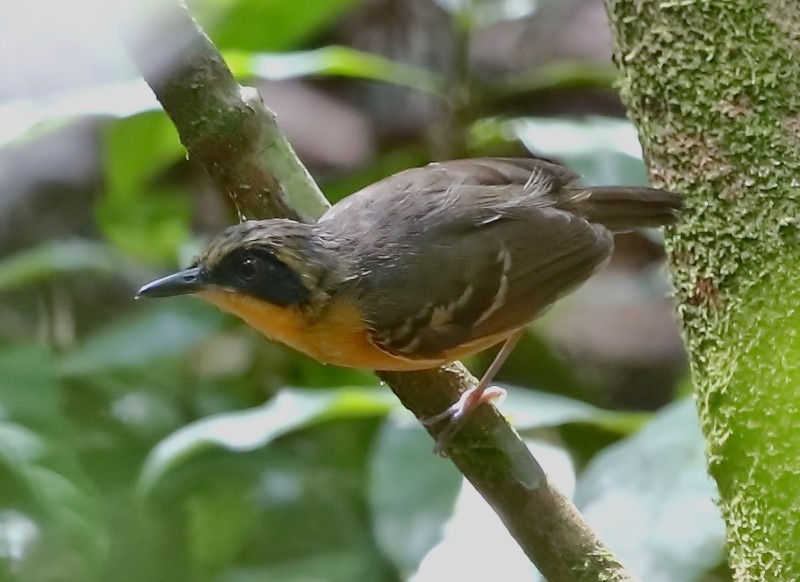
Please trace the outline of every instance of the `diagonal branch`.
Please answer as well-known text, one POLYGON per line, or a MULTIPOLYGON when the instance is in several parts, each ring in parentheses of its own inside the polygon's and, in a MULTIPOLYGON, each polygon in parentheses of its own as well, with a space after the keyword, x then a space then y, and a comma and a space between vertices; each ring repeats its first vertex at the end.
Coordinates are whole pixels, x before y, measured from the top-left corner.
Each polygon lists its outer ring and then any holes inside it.
MULTIPOLYGON (((264 106, 255 90, 239 87, 217 50, 184 9, 175 6, 165 11, 158 23, 150 23, 146 36, 127 40, 130 54, 176 126, 189 155, 204 166, 219 190, 232 196, 241 213, 251 218, 279 216, 310 220, 320 215, 328 204, 278 128, 273 114, 264 106), (153 39, 177 39, 179 48, 157 63, 149 49, 156 46, 163 56, 164 46, 153 39)), ((495 408, 485 406, 475 413, 445 448, 448 456, 495 510, 513 536, 547 579, 553 582, 588 580, 628 581, 634 579, 602 544, 570 501, 554 489, 522 441, 495 408)), ((459 362, 439 369, 410 373, 379 373, 406 407, 419 418, 433 416, 454 402, 460 393, 476 382, 459 362)), ((436 430, 428 429, 436 437, 436 430)))
MULTIPOLYGON (((273 113, 265 108, 256 90, 238 85, 216 48, 183 8, 159 11, 159 18, 150 20, 127 35, 127 47, 133 59, 173 122, 191 158, 201 164, 219 189, 231 197, 241 217, 254 218, 279 216, 312 221, 327 209, 328 203, 278 127, 273 113)), ((138 8, 133 4, 130 15, 138 8)))

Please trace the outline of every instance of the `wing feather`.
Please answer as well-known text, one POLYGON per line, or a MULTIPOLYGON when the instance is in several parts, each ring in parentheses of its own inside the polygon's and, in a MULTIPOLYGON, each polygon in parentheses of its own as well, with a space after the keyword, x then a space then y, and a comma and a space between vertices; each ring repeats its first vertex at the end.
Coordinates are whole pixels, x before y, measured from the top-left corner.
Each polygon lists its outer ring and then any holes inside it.
POLYGON ((448 162, 402 172, 341 201, 325 214, 319 227, 335 232, 336 239, 345 241, 345 250, 358 264, 347 293, 357 295, 375 344, 390 352, 412 358, 431 358, 462 344, 513 331, 531 321, 559 297, 588 278, 608 257, 614 244, 609 230, 556 207, 558 196, 577 176, 565 168, 539 159, 488 159, 448 162))

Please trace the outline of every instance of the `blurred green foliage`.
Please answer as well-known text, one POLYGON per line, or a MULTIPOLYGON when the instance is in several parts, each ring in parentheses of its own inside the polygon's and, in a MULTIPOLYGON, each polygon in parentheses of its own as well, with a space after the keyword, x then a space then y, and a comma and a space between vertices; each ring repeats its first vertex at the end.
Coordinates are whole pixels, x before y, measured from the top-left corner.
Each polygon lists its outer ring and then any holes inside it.
POLYGON ((110 243, 132 255, 153 261, 175 259, 175 251, 188 236, 191 207, 187 194, 178 186, 157 180, 163 172, 185 156, 185 151, 179 141, 176 129, 165 115, 155 112, 120 120, 108 125, 104 142, 105 192, 96 209, 98 223, 110 243))
POLYGON ((304 0, 301 11, 298 4, 284 0, 191 0, 188 4, 191 11, 208 31, 216 44, 221 50, 234 49, 251 52, 286 51, 300 46, 337 19, 349 8, 357 4, 359 0, 304 0))
MULTIPOLYGON (((98 581, 202 582, 389 581, 411 579, 433 548, 454 535, 447 525, 470 508, 458 503, 463 479, 448 462, 431 455, 431 440, 369 372, 326 367, 271 343, 205 304, 182 298, 158 302, 132 301, 137 284, 182 262, 199 241, 192 238, 198 212, 190 183, 171 172, 186 156, 166 115, 145 104, 134 112, 102 123, 103 190, 92 209, 98 237, 50 241, 0 259, 0 291, 8 313, 37 316, 42 324, 0 334, 0 580, 77 582, 98 581), (70 315, 79 319, 74 337, 57 341, 63 305, 31 310, 28 294, 50 297, 57 289, 88 294, 111 281, 120 288, 109 310, 117 315, 99 320, 91 309, 70 315)), ((547 343, 532 332, 509 363, 506 376, 518 384, 502 409, 530 442, 555 444, 565 473, 592 507, 630 481, 664 483, 666 472, 688 476, 669 481, 673 512, 690 512, 697 499, 714 494, 699 464, 660 463, 670 446, 654 451, 648 434, 664 439, 688 434, 680 450, 695 453, 703 447, 687 404, 678 422, 648 413, 611 411, 590 403, 590 393, 547 343)), ((313 45, 357 0, 304 0, 301 11, 293 0, 198 0, 189 4, 243 77, 255 78, 332 76, 384 82, 433 94, 448 90, 440 73, 339 47, 313 45), (278 50, 298 53, 264 55, 278 50)), ((560 156, 592 182, 641 183, 647 178, 640 160, 630 155, 632 128, 623 120, 604 118, 518 118, 493 115, 463 116, 473 155, 517 148, 521 142, 542 154, 560 156), (541 140, 549 132, 571 138, 541 140)), ((654 533, 656 524, 646 524, 622 545, 660 575, 647 580, 696 580, 721 553, 718 517, 709 511, 689 544, 682 530, 654 533), (716 552, 709 561, 692 558, 708 547, 716 552)), ((430 154, 421 141, 387 145, 358 171, 330 176, 324 186, 334 200, 398 169, 426 162, 430 154)), ((597 86, 607 78, 570 63, 559 74, 513 77, 496 89, 506 96, 514 87, 597 86)), ((469 577, 470 559, 492 560, 492 551, 463 552, 448 562, 447 577, 469 577)), ((634 499, 642 512, 662 512, 660 495, 640 495, 634 499)), ((482 526, 474 521, 473 539, 515 550, 511 539, 482 539, 482 526)), ((443 579, 425 567, 416 579, 443 579)))

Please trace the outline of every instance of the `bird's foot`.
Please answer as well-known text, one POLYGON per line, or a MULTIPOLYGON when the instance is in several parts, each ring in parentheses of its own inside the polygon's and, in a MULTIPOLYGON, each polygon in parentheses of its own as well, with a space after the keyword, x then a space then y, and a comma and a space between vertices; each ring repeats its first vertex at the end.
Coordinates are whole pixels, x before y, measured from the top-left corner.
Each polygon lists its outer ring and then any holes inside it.
POLYGON ((422 419, 422 423, 427 426, 431 426, 443 421, 448 420, 450 424, 439 433, 434 450, 437 455, 444 456, 444 449, 451 439, 458 431, 467 417, 482 404, 502 401, 506 395, 506 390, 497 386, 489 386, 484 388, 479 385, 463 392, 457 401, 442 412, 428 418, 422 419))

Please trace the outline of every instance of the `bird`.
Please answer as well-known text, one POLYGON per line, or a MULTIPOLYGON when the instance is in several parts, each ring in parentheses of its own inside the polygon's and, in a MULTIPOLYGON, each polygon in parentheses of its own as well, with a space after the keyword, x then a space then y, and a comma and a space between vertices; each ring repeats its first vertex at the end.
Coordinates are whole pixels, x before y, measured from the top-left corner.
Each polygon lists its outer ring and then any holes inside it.
POLYGON ((324 363, 380 371, 408 371, 435 368, 502 343, 501 349, 480 381, 440 414, 422 420, 430 425, 447 419, 455 428, 479 406, 503 396, 505 391, 490 384, 527 325, 598 271, 611 258, 615 233, 674 224, 683 205, 680 194, 647 187, 581 185, 578 175, 563 165, 544 158, 477 158, 437 162, 400 172, 364 188, 333 205, 314 223, 286 219, 246 220, 229 227, 212 239, 190 267, 141 286, 137 298, 194 294, 234 314, 265 335, 324 363))

